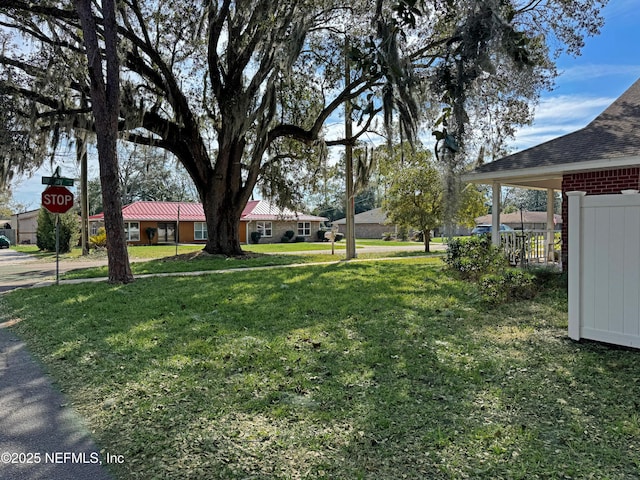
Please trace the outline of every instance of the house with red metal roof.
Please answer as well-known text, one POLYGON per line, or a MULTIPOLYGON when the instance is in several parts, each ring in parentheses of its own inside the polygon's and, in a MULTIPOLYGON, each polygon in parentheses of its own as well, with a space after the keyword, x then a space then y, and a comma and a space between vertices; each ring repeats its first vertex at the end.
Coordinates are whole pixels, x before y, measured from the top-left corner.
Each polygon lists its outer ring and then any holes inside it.
MULTIPOLYGON (((206 221, 202 203, 174 202, 138 201, 125 206, 122 211, 128 243, 132 244, 185 243, 205 243, 207 239, 206 221)), ((293 231, 296 237, 301 237, 308 241, 317 240, 317 233, 328 219, 278 207, 264 200, 250 200, 241 214, 240 225, 240 243, 247 243, 251 240, 253 232, 260 232, 260 243, 279 243, 287 231, 293 231)), ((100 214, 89 217, 92 236, 104 223, 104 214, 100 214)))

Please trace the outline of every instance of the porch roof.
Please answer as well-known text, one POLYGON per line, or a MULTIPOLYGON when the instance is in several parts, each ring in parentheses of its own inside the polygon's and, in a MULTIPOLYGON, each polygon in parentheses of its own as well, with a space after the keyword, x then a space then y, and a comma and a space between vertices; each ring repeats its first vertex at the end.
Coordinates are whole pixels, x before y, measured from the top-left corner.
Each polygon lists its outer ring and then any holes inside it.
POLYGON ((608 169, 640 165, 640 86, 640 80, 638 80, 613 103, 585 127, 577 131, 551 140, 478 167, 470 173, 463 176, 463 180, 474 183, 486 183, 499 182, 503 184, 533 188, 548 188, 561 189, 562 177, 564 173, 608 169))

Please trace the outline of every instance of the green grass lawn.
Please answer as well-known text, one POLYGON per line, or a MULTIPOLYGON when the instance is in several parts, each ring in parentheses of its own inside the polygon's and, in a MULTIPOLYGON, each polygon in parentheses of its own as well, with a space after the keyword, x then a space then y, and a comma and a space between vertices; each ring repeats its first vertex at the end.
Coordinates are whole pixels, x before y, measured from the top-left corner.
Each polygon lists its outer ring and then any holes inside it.
MULTIPOLYGON (((149 246, 144 245, 127 247, 131 260, 146 260, 163 258, 177 255, 182 255, 202 251, 203 245, 185 244, 178 245, 177 250, 175 245, 165 244, 149 246)), ((302 253, 312 251, 326 251, 329 255, 331 251, 331 242, 295 242, 293 243, 256 244, 242 245, 243 250, 248 252, 273 254, 302 253)), ((368 239, 356 239, 356 245, 358 249, 367 246, 414 246, 419 244, 415 242, 388 241, 368 239)), ((45 259, 55 260, 55 252, 47 252, 39 251, 36 245, 16 245, 11 248, 20 252, 27 253, 45 259)), ((61 254, 59 258, 67 260, 83 258, 81 248, 75 247, 70 252, 61 254)), ((335 252, 343 252, 347 246, 343 240, 334 244, 335 252)), ((104 251, 97 252, 91 249, 89 259, 107 255, 104 251)))
MULTIPOLYGON (((344 242, 336 245, 335 254, 331 255, 331 243, 302 243, 287 244, 263 244, 242 246, 249 255, 245 258, 232 258, 202 254, 202 245, 179 245, 176 252, 176 245, 132 246, 128 247, 133 275, 221 270, 305 263, 329 262, 344 260, 344 242)), ((74 269, 62 274, 62 279, 108 277, 105 251, 93 251, 86 257, 82 257, 80 248, 75 248, 71 252, 61 255, 61 260, 83 262, 87 260, 105 260, 105 266, 74 269)), ((400 257, 421 256, 425 253, 420 251, 413 252, 400 251, 372 253, 358 252, 358 258, 400 257)), ((50 252, 39 252, 35 246, 20 246, 17 250, 38 256, 42 260, 55 261, 55 254, 50 252)), ((376 246, 411 245, 411 242, 385 242, 373 240, 358 241, 361 245, 376 246)))
POLYGON ((535 299, 490 309, 480 302, 476 285, 452 279, 434 257, 381 262, 344 263, 203 276, 140 279, 129 285, 77 284, 16 291, 0 297, 0 318, 23 320, 13 328, 39 356, 76 408, 85 416, 103 451, 125 456, 126 462, 113 470, 118 479, 401 479, 552 479, 567 478, 636 479, 640 466, 640 353, 591 343, 577 344, 567 338, 566 292, 561 287, 548 287, 535 299))

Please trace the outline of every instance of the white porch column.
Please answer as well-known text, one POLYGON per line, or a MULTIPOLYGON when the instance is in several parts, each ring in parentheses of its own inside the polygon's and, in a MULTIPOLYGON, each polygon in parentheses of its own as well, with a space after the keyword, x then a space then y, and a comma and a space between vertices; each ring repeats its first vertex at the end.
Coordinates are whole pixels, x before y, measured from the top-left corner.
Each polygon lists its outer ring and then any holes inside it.
POLYGON ((545 250, 545 257, 548 262, 554 262, 554 257, 555 229, 554 216, 554 189, 547 189, 547 218, 545 250))
POLYGON ((586 193, 581 191, 567 192, 568 202, 568 231, 569 235, 568 244, 569 257, 568 274, 568 333, 569 337, 575 340, 579 340, 581 336, 581 328, 582 314, 581 310, 582 302, 582 294, 581 290, 582 280, 582 255, 581 248, 582 244, 581 203, 586 193))
POLYGON ((498 182, 493 182, 492 189, 492 231, 492 241, 493 245, 500 246, 501 242, 500 231, 500 222, 501 200, 501 184, 498 182))

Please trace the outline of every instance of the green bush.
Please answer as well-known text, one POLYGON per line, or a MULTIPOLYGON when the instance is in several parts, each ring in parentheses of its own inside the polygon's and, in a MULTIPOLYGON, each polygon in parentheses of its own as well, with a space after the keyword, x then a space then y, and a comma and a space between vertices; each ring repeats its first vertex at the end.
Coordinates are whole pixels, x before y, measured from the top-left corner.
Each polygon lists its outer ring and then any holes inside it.
POLYGON ((558 269, 551 267, 544 267, 529 267, 528 270, 535 278, 535 282, 539 289, 568 289, 568 276, 566 272, 559 271, 558 269))
POLYGON ((525 271, 508 267, 508 269, 502 273, 488 274, 481 277, 480 282, 482 300, 493 305, 502 304, 514 300, 519 300, 530 299, 536 296, 537 290, 533 275, 525 271))
POLYGON ((251 241, 253 244, 258 244, 260 240, 262 235, 261 232, 255 231, 253 232, 250 233, 251 241))
MULTIPOLYGON (((79 218, 75 210, 75 208, 66 213, 58 215, 59 219, 59 252, 64 253, 69 252, 73 247, 77 245, 80 237, 80 225, 79 218)), ((41 207, 38 218, 38 224, 36 236, 38 249, 46 251, 56 251, 56 238, 55 229, 56 214, 49 213, 46 209, 41 207)))
POLYGON ((448 267, 459 274, 463 279, 476 280, 487 274, 499 273, 509 267, 508 260, 502 251, 497 247, 493 245, 488 237, 484 236, 475 236, 464 239, 453 239, 449 243, 445 258, 445 262, 448 267))
POLYGON ((291 230, 287 230, 281 238, 281 242, 284 243, 289 243, 293 241, 294 241, 295 233, 295 232, 291 230))

